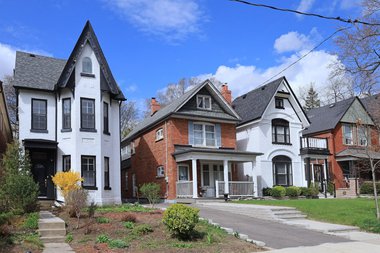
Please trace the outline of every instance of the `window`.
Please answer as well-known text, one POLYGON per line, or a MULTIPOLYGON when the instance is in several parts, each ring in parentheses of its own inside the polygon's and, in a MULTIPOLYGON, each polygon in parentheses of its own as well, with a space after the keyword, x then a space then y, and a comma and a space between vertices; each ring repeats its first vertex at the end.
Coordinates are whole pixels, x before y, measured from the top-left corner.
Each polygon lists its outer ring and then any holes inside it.
POLYGON ((81 164, 82 176, 84 180, 83 183, 83 187, 86 188, 96 188, 96 160, 95 156, 82 156, 81 159, 81 164))
POLYGON ((188 165, 178 165, 178 180, 181 181, 189 181, 189 169, 188 165))
POLYGON ((282 109, 284 109, 284 100, 281 98, 275 98, 275 108, 282 109))
POLYGON ((62 100, 62 116, 63 114, 62 121, 62 128, 65 129, 71 129, 71 99, 69 98, 67 98, 62 100))
POLYGON ((203 173, 203 186, 210 186, 210 173, 209 166, 208 164, 204 164, 202 167, 203 173))
POLYGON ((213 147, 216 146, 216 140, 215 125, 210 124, 206 124, 194 123, 194 145, 201 146, 209 146, 213 147))
POLYGON ((272 122, 272 141, 273 143, 277 143, 290 144, 290 143, 289 122, 285 120, 281 119, 273 119, 272 122))
POLYGON ((92 62, 90 58, 88 57, 84 57, 82 61, 82 72, 85 73, 90 74, 94 73, 92 71, 92 62))
POLYGON ((66 155, 62 156, 62 162, 63 166, 62 170, 65 172, 70 171, 71 169, 71 156, 69 155, 66 155))
POLYGON ((348 124, 344 124, 343 127, 343 144, 348 145, 353 145, 353 126, 348 124))
POLYGON ((164 138, 163 131, 163 129, 161 128, 157 130, 156 133, 156 141, 160 140, 164 138))
POLYGON ((368 135, 368 130, 367 128, 363 126, 359 126, 357 129, 358 133, 358 145, 363 146, 367 146, 368 142, 367 140, 369 139, 370 135, 368 135))
POLYGON ((95 130, 95 100, 93 99, 89 99, 81 98, 81 129, 84 130, 95 130))
POLYGON ((211 110, 211 97, 206 95, 197 95, 197 108, 202 109, 204 109, 211 110))
POLYGON ((103 104, 103 131, 105 134, 109 134, 109 114, 108 105, 105 101, 103 104))
POLYGON ((47 100, 37 99, 32 99, 32 130, 47 130, 47 100))
POLYGON ((135 154, 135 146, 134 142, 131 142, 130 147, 130 151, 131 155, 135 154))
POLYGON ((164 170, 164 166, 160 166, 158 167, 157 168, 157 177, 164 177, 165 174, 164 170))
POLYGON ((104 157, 104 189, 107 190, 111 190, 110 183, 109 165, 109 157, 104 157))
POLYGON ((291 186, 293 183, 292 178, 292 174, 291 159, 285 156, 277 156, 272 159, 273 167, 273 177, 274 181, 273 184, 276 185, 287 186, 291 186))

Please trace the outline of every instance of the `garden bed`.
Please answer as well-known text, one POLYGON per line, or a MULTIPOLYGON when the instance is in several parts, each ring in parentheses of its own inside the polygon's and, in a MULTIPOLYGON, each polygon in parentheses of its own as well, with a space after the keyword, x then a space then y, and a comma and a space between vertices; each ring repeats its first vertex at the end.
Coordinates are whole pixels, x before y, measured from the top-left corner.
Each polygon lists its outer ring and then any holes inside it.
POLYGON ((68 234, 67 238, 70 245, 77 253, 84 252, 187 252, 255 252, 263 250, 250 243, 238 239, 219 228, 211 225, 204 221, 200 221, 196 226, 194 235, 191 240, 180 240, 171 236, 162 222, 163 212, 160 210, 150 209, 137 205, 129 205, 125 204, 120 206, 102 207, 97 210, 92 223, 88 229, 87 225, 89 221, 86 217, 81 218, 79 229, 76 229, 77 222, 76 218, 71 218, 63 211, 58 212, 57 215, 66 221, 68 234), (127 222, 125 221, 135 218, 136 222, 127 222))

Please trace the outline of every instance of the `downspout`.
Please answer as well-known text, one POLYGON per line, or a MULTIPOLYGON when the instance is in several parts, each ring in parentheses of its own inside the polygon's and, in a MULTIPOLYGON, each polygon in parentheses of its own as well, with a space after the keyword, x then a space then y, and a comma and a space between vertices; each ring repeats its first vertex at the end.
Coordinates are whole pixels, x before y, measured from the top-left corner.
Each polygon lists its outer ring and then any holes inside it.
MULTIPOLYGON (((122 177, 122 163, 121 146, 121 126, 120 122, 121 124, 120 118, 121 120, 121 107, 122 101, 119 101, 119 133, 119 152, 120 172, 120 199, 122 203, 123 201, 122 193, 121 191, 122 187, 121 185, 122 181, 123 181, 121 177, 122 177)), ((110 100, 111 102, 111 98, 110 96, 110 100)), ((127 182, 126 182, 127 184, 129 183, 127 182)))
MULTIPOLYGON (((55 142, 57 142, 57 134, 58 130, 57 121, 57 93, 55 93, 55 142)), ((55 175, 57 168, 57 160, 58 156, 57 152, 58 146, 54 153, 54 162, 53 175, 55 175)), ((54 188, 54 198, 56 201, 57 197, 57 191, 55 186, 54 188)))
POLYGON ((165 120, 165 147, 166 151, 165 162, 165 173, 166 171, 165 175, 166 175, 165 179, 166 187, 165 198, 169 197, 168 196, 169 185, 168 182, 169 181, 168 174, 169 169, 168 166, 168 141, 167 124, 167 120, 165 120))

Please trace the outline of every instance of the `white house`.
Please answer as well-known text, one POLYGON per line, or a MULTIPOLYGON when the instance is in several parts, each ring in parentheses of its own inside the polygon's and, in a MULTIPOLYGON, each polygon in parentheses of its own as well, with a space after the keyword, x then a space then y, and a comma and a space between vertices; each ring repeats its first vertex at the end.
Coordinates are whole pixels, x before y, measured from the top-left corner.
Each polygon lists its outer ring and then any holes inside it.
MULTIPOLYGON (((315 153, 309 152, 312 145, 304 153, 303 150, 309 146, 303 145, 307 140, 302 139, 302 130, 310 124, 306 115, 285 77, 282 77, 278 79, 236 98, 233 102, 233 107, 242 119, 237 126, 237 146, 239 150, 259 152, 265 154, 257 158, 255 169, 252 172, 251 168, 244 168, 244 176, 248 178, 253 177, 253 181, 257 184, 257 195, 261 196, 263 188, 276 185, 289 186, 293 185, 298 186, 307 186, 309 175, 305 175, 305 161, 310 165, 310 155, 315 153)), ((326 145, 320 154, 324 156, 318 157, 323 160, 327 159, 327 141, 326 145)))
POLYGON ((50 177, 58 171, 65 171, 70 170, 80 172, 84 180, 82 187, 89 190, 90 199, 99 204, 121 203, 120 178, 120 143, 119 114, 121 101, 125 99, 114 78, 108 65, 92 27, 88 20, 68 60, 59 59, 22 52, 16 52, 16 62, 14 74, 14 86, 18 95, 18 102, 19 138, 25 149, 29 151, 31 159, 33 176, 40 186, 40 198, 64 200, 55 189, 50 177))

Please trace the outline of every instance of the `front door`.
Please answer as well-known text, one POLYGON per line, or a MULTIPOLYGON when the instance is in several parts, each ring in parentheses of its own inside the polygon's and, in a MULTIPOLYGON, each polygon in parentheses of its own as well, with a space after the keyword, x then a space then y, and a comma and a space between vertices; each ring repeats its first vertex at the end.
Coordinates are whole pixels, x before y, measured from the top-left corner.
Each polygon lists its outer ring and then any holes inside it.
POLYGON ((32 172, 35 182, 37 182, 39 185, 39 196, 46 197, 47 197, 47 169, 45 165, 41 163, 35 163, 32 168, 32 172))
POLYGON ((324 175, 323 166, 319 164, 315 164, 313 167, 314 171, 314 181, 316 185, 318 185, 320 191, 323 192, 323 183, 324 175))
POLYGON ((223 181, 224 179, 223 169, 223 165, 217 164, 202 164, 202 196, 207 197, 215 197, 216 195, 216 181, 223 181))
POLYGON ((54 186, 52 181, 52 177, 55 171, 54 166, 54 151, 48 150, 30 150, 31 164, 31 170, 34 180, 38 183, 39 187, 39 197, 45 197, 50 199, 54 199, 54 186))

